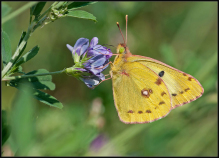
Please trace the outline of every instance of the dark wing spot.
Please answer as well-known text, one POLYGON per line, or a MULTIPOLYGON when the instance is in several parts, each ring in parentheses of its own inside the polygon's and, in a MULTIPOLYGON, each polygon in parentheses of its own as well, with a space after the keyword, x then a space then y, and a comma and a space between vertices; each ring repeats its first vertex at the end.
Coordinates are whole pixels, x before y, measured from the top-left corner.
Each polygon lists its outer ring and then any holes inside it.
POLYGON ((128 113, 133 113, 133 111, 131 110, 129 110, 128 113))
POLYGON ((158 104, 160 105, 165 104, 165 103, 166 102, 162 101, 158 104))
POLYGON ((160 85, 162 83, 162 79, 158 78, 155 83, 158 85, 160 85))
POLYGON ((184 90, 186 91, 184 92, 186 92, 191 89, 189 88, 188 88, 184 90))
POLYGON ((172 96, 176 96, 178 94, 172 94, 172 96))
POLYGON ((182 74, 185 76, 187 76, 187 74, 185 73, 182 74))
POLYGON ((152 89, 149 89, 149 93, 153 94, 151 93, 153 93, 152 89))
POLYGON ((161 77, 163 77, 164 73, 164 71, 161 71, 161 73, 160 71, 158 75, 161 77))
POLYGON ((146 110, 146 113, 151 113, 151 110, 146 110))
POLYGON ((142 111, 138 111, 139 114, 144 113, 142 111))
POLYGON ((163 92, 162 91, 161 96, 162 96, 167 93, 163 92))
POLYGON ((183 94, 183 91, 181 91, 180 94, 183 94))
POLYGON ((188 77, 188 80, 191 81, 192 79, 192 77, 188 77))

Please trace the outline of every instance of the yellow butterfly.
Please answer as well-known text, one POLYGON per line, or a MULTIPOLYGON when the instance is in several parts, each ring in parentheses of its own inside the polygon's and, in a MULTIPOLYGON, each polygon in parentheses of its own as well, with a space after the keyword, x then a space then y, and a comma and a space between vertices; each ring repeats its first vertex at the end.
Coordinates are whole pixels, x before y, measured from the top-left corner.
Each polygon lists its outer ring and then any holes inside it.
MULTIPOLYGON (((160 119, 164 117, 173 109, 177 107, 193 101, 202 96, 204 90, 199 81, 190 75, 185 73, 159 61, 151 58, 137 55, 132 55, 127 46, 127 14, 126 16, 126 43, 123 36, 124 43, 118 45, 117 50, 117 55, 114 61, 111 65, 110 73, 112 80, 114 100, 118 115, 121 121, 127 124, 146 123, 152 122, 156 120, 160 119)), ((118 22, 117 23, 120 30, 118 22)), ((122 33, 120 29, 121 35, 122 33)))

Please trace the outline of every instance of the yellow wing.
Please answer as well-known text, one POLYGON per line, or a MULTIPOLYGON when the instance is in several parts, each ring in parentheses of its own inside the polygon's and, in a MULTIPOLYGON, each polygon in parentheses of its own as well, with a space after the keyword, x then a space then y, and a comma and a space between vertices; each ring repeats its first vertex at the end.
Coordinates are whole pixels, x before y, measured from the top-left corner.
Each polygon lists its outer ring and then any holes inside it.
POLYGON ((204 90, 199 81, 192 76, 176 69, 172 67, 154 59, 146 57, 139 56, 137 55, 133 55, 126 60, 129 62, 137 62, 142 64, 146 66, 152 70, 162 78, 168 89, 172 98, 172 104, 173 108, 180 106, 195 100, 200 97, 201 97, 204 91, 204 90))
POLYGON ((119 116, 121 121, 128 124, 139 123, 146 123, 151 122, 166 116, 170 112, 172 108, 171 103, 171 97, 168 91, 167 87, 161 78, 157 74, 147 67, 137 62, 120 62, 120 64, 115 65, 111 68, 111 72, 113 85, 113 92, 115 105, 119 116))

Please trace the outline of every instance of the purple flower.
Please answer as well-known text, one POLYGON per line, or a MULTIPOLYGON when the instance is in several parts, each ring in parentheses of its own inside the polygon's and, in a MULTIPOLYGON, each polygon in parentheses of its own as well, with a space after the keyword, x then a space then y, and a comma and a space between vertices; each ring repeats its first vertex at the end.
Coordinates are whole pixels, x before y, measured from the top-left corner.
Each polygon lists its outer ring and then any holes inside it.
POLYGON ((105 135, 101 134, 99 135, 91 142, 90 146, 90 150, 95 151, 93 152, 98 152, 101 148, 102 147, 108 142, 108 139, 105 135))
POLYGON ((75 47, 73 47, 68 44, 67 45, 68 48, 72 53, 74 56, 76 52, 78 55, 79 56, 83 55, 87 49, 89 45, 89 40, 85 38, 79 38, 76 42, 74 46, 75 47))
POLYGON ((101 72, 105 70, 108 67, 109 59, 112 55, 112 54, 111 50, 98 44, 98 38, 94 37, 91 41, 89 46, 89 40, 85 38, 81 38, 77 40, 73 48, 71 45, 67 44, 67 47, 72 53, 73 58, 75 63, 74 70, 77 70, 77 72, 82 72, 78 75, 77 73, 77 77, 81 80, 90 88, 92 88, 100 82, 100 81, 105 79, 105 77, 101 72))
POLYGON ((109 54, 108 55, 104 55, 108 60, 112 55, 110 54, 112 54, 110 49, 107 49, 106 47, 99 45, 97 45, 98 41, 98 38, 96 37, 94 37, 91 41, 88 52, 88 57, 93 56, 105 54, 109 54))

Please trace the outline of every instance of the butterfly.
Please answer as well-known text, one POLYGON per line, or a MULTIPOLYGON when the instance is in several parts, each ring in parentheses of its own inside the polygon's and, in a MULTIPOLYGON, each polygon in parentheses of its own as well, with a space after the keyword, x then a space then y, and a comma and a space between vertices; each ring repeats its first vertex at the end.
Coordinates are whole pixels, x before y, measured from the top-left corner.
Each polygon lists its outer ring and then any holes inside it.
MULTIPOLYGON (((117 54, 118 54, 115 58, 113 63, 111 63, 111 68, 110 73, 112 80, 114 101, 119 117, 121 121, 127 124, 135 124, 148 123, 162 118, 168 115, 171 110, 179 106, 181 106, 197 99, 202 96, 204 90, 199 81, 192 76, 157 60, 147 57, 136 55, 132 55, 127 46, 127 21, 128 17, 126 14, 126 43, 123 36, 124 43, 119 44, 117 48, 117 54)), ((122 35, 122 33, 118 21, 117 23, 120 31, 122 35)))

